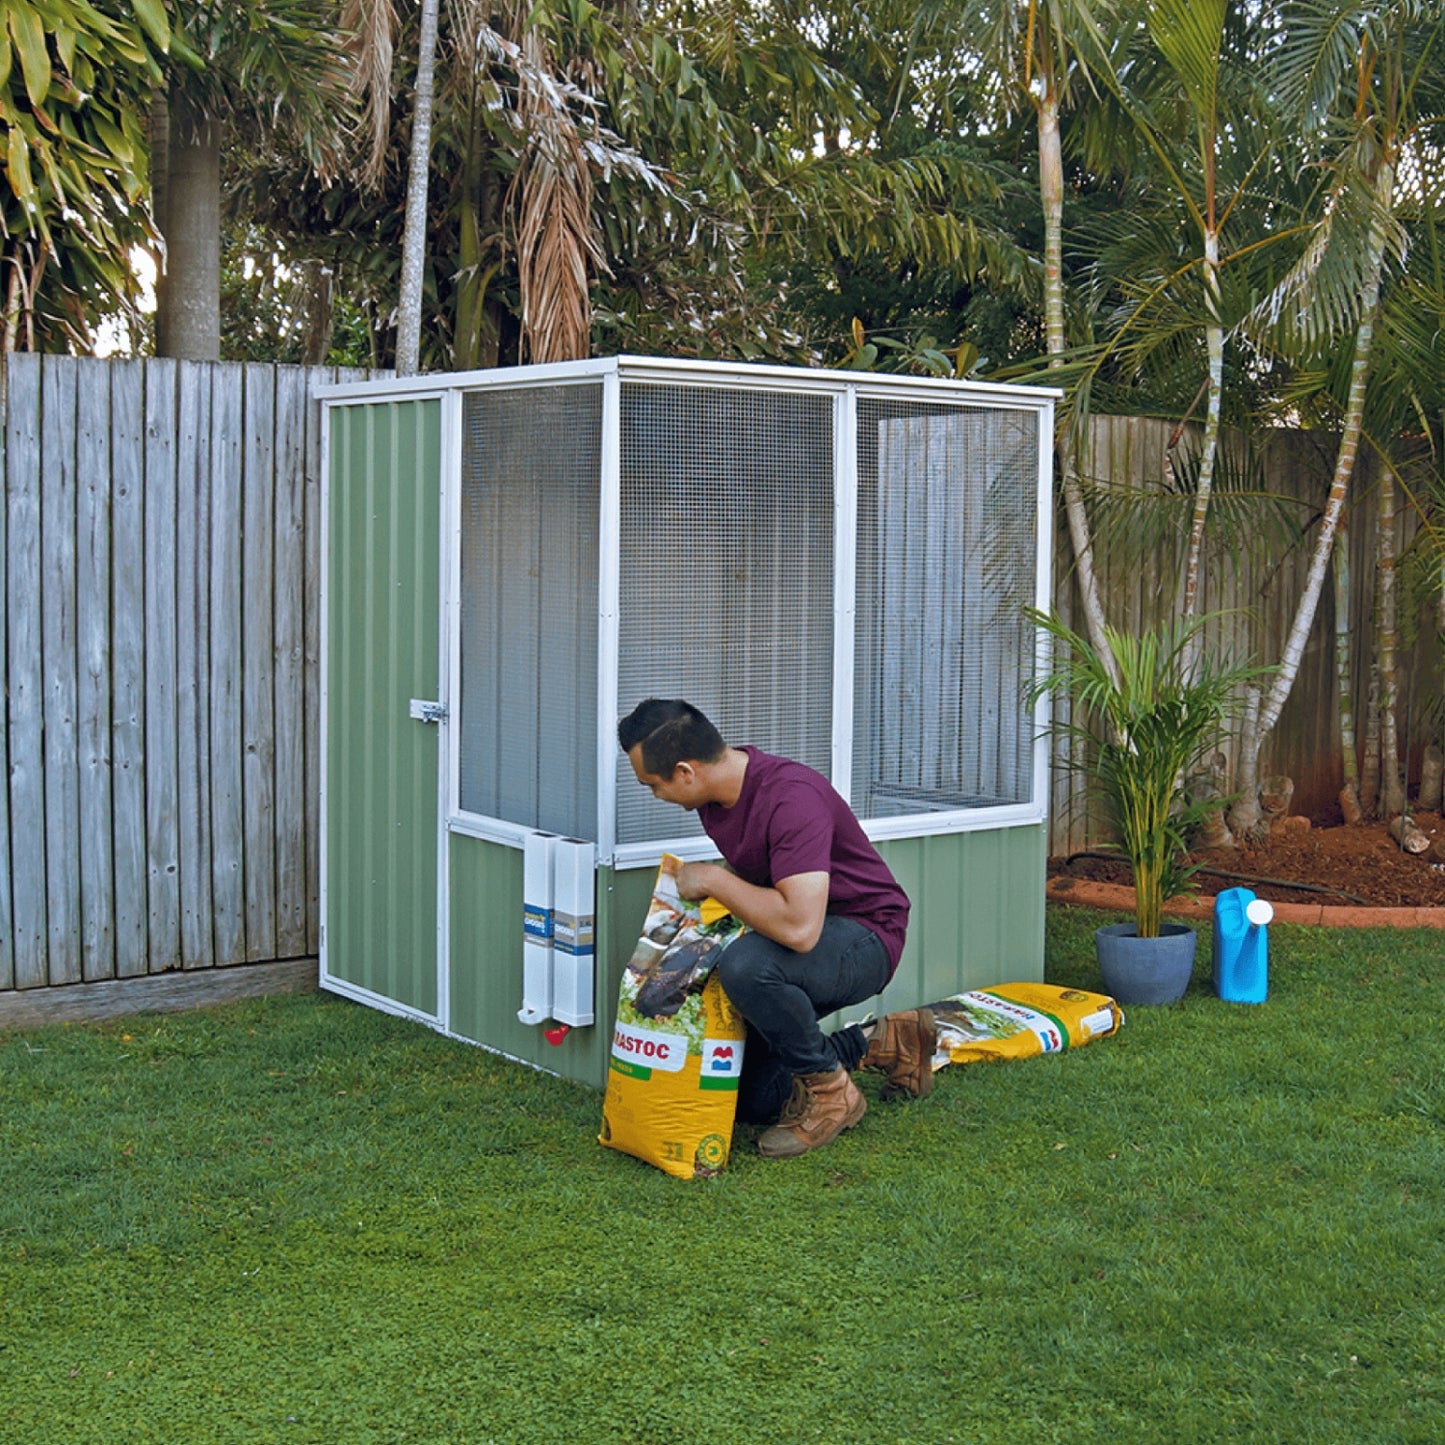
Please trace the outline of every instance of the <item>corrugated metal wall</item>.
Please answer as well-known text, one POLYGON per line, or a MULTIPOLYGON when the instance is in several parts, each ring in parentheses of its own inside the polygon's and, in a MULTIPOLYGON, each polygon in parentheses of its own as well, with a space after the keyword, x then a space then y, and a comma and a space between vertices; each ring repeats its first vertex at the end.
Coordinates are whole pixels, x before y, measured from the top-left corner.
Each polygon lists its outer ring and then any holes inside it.
POLYGON ((440 592, 440 403, 431 399, 334 408, 331 414, 326 585, 327 626, 324 965, 330 977, 383 996, 429 1017, 437 1013, 438 728, 409 717, 409 700, 439 698, 440 592))
POLYGON ((596 1027, 574 1029, 559 1047, 547 1044, 541 1028, 521 1024, 516 1015, 522 1001, 522 853, 510 847, 453 833, 449 840, 450 880, 450 1029, 457 1035, 585 1083, 596 1085, 604 1080, 620 969, 630 954, 645 911, 645 894, 633 908, 626 884, 636 875, 614 875, 606 868, 598 872, 597 928, 596 1027), (619 910, 634 934, 619 956, 615 943, 619 910), (620 879, 628 901, 618 910, 612 891, 615 878, 620 879))
MULTIPOLYGON (((521 854, 515 849, 453 834, 451 841, 451 1029, 463 1037, 589 1084, 604 1084, 621 973, 637 942, 655 878, 655 869, 599 870, 598 881, 596 1028, 574 1030, 560 1047, 548 1046, 539 1030, 521 1024, 515 1016, 521 1001, 521 854)), ((1037 826, 887 842, 879 848, 914 903, 908 942, 897 975, 880 1000, 848 1011, 851 1016, 912 1006, 992 983, 1043 979, 1044 906, 1044 828, 1037 826)), ((840 1015, 824 1022, 829 1029, 842 1022, 840 1015)))
POLYGON ((889 841, 878 848, 912 901, 909 937, 897 974, 884 995, 884 1010, 932 1001, 966 989, 1002 982, 1041 981, 1044 975, 1044 906, 1045 827, 1040 825, 889 841))

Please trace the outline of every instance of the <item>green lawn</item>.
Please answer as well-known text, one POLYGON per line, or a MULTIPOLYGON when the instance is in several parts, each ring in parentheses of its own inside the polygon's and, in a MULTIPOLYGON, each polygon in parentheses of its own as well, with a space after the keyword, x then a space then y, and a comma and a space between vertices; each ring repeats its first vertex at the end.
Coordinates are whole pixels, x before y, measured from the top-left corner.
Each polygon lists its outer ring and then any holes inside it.
MULTIPOLYGON (((595 1144, 600 1096, 326 995, 278 998, 207 1013, 0 1036, 0 1441, 49 1445, 234 1442, 733 1442, 1440 1441, 1445 1411, 1445 1063, 1439 934, 1273 928, 1270 1003, 1258 1008, 1222 1004, 1208 992, 1207 930, 1193 988, 1181 1006, 1134 1010, 1120 1035, 1059 1057, 945 1071, 929 1101, 882 1105, 834 1146, 796 1162, 766 1164, 742 1146, 720 1180, 684 1184, 595 1144)), ((1051 981, 1095 987, 1090 913, 1050 910, 1051 981)))

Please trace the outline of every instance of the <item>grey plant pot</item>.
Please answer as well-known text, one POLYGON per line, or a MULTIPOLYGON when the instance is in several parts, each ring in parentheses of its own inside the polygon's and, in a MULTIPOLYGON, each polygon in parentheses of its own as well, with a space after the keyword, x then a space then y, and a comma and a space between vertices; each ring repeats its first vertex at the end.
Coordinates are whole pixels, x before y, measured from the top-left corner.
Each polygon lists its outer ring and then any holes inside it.
POLYGON ((1190 982, 1197 940, 1194 928, 1181 923, 1164 923, 1158 938, 1138 938, 1136 924, 1131 922, 1106 926, 1096 931, 1096 950, 1105 991, 1122 1005, 1155 1005, 1172 1003, 1182 998, 1190 982))

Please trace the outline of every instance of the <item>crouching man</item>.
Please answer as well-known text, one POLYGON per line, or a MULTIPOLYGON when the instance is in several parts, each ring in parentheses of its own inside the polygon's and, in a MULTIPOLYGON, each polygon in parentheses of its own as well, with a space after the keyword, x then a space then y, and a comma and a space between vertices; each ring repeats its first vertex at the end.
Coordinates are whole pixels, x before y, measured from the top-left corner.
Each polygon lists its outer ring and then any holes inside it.
POLYGON ((730 747, 700 710, 683 701, 647 699, 619 723, 618 737, 639 781, 657 797, 695 812, 727 864, 687 863, 678 876, 679 891, 689 900, 713 896, 752 929, 728 947, 717 965, 722 986, 749 1026, 738 1104, 742 1121, 774 1124, 757 1141, 764 1157, 789 1158, 826 1144, 862 1119, 867 1103, 850 1076, 859 1066, 885 1072, 891 1091, 919 1097, 931 1090, 936 1030, 931 1012, 921 1008, 824 1035, 819 1017, 877 995, 893 975, 904 944, 910 902, 842 797, 813 768, 748 746, 730 747))

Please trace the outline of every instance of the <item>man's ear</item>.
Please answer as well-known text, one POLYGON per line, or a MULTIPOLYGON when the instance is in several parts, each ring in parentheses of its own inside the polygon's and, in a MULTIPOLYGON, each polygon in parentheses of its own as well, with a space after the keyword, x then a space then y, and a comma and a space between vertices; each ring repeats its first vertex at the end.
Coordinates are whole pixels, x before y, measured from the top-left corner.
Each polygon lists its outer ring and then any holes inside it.
POLYGON ((696 780, 697 776, 697 769, 692 762, 684 760, 678 762, 675 767, 673 776, 669 781, 686 785, 696 780))

